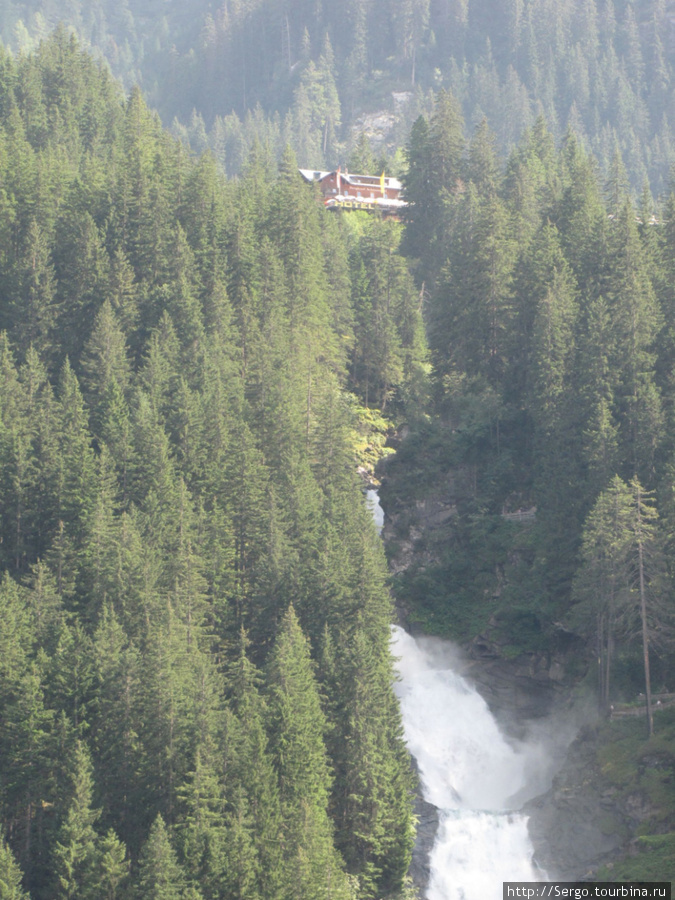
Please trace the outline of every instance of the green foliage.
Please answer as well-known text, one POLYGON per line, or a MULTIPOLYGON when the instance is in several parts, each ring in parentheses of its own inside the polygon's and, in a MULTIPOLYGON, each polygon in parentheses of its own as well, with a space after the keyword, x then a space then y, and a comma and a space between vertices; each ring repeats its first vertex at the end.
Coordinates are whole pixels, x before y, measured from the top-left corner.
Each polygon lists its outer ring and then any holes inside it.
POLYGON ((308 643, 301 630, 294 610, 291 606, 283 619, 270 661, 267 681, 271 739, 270 748, 277 772, 281 813, 288 865, 285 875, 287 891, 293 883, 304 895, 320 898, 349 896, 348 884, 342 871, 342 861, 333 846, 331 825, 327 815, 330 784, 330 773, 324 739, 327 724, 321 708, 318 690, 312 669, 308 643))
POLYGON ((72 779, 72 797, 55 845, 55 870, 57 878, 56 896, 65 900, 73 898, 87 898, 95 896, 96 833, 93 826, 101 812, 92 809, 93 791, 92 763, 85 745, 78 741, 76 749, 72 779))
POLYGON ((430 423, 415 422, 393 461, 387 463, 382 494, 386 509, 396 510, 394 562, 406 568, 395 579, 395 590, 412 619, 433 632, 468 639, 487 631, 508 655, 557 645, 557 622, 566 621, 602 659, 600 691, 606 707, 614 663, 637 652, 637 634, 645 635, 644 661, 655 657, 654 639, 670 659, 673 608, 667 549, 672 531, 670 394, 668 317, 672 292, 669 231, 660 224, 641 224, 627 196, 625 173, 616 157, 604 204, 596 166, 570 131, 558 151, 542 118, 525 134, 502 173, 484 121, 466 151, 441 128, 442 108, 447 126, 452 101, 445 96, 429 120, 419 118, 410 135, 406 189, 414 203, 408 212, 403 246, 412 254, 418 284, 428 296, 434 413, 430 423), (623 484, 625 521, 611 520, 609 497, 616 483, 623 484), (611 547, 621 544, 621 590, 610 587, 619 576, 607 576, 611 547), (433 169, 452 172, 451 185, 432 198, 433 169), (607 506, 604 531, 593 525, 603 503, 607 506), (636 524, 635 512, 644 500, 644 522, 636 524), (601 533, 607 538, 599 558, 597 540, 601 533), (649 492, 659 484, 658 504, 649 492), (656 505, 662 508, 664 521, 656 520, 656 505), (434 147, 433 135, 447 136, 434 147))
MULTIPOLYGON (((541 114, 559 138, 572 128, 599 162, 604 174, 621 174, 620 157, 637 194, 648 176, 654 196, 663 195, 673 160, 671 85, 675 74, 666 36, 669 28, 666 6, 640 7, 632 2, 606 6, 593 0, 559 2, 553 10, 546 0, 506 3, 495 9, 485 0, 458 0, 454 3, 423 0, 376 0, 339 7, 327 0, 291 0, 281 9, 274 0, 230 0, 215 8, 205 0, 194 0, 188 10, 176 0, 169 0, 152 16, 140 0, 104 0, 92 7, 78 0, 59 10, 59 18, 102 56, 127 88, 142 83, 166 124, 198 154, 209 148, 229 175, 241 175, 250 149, 259 143, 280 159, 289 141, 306 166, 331 169, 348 160, 350 168, 374 165, 373 174, 382 170, 370 147, 359 149, 353 133, 371 129, 365 115, 384 110, 398 119, 385 145, 389 157, 420 112, 429 111, 431 91, 452 90, 471 129, 486 118, 500 153, 506 156, 541 114)), ((28 82, 17 85, 13 67, 3 58, 0 110, 7 113, 16 94, 30 105, 29 138, 45 141, 52 115, 58 114, 60 127, 68 127, 74 115, 55 88, 45 89, 32 70, 28 82), (43 98, 54 112, 45 113, 43 98)), ((49 0, 5 3, 0 20, 0 39, 15 53, 35 50, 52 25, 55 13, 49 0)), ((89 108, 84 147, 101 145, 109 125, 102 103, 89 108)), ((81 108, 87 77, 76 72, 74 110, 81 108)), ((63 76, 62 57, 52 51, 51 67, 57 77, 63 76)), ((69 50, 69 34, 62 30, 61 50, 69 50)))
POLYGON ((171 845, 164 820, 159 814, 153 824, 141 854, 137 879, 136 895, 140 898, 148 898, 148 900, 184 900, 185 877, 171 845))
POLYGON ((126 847, 117 837, 111 828, 99 841, 98 850, 98 880, 96 886, 96 896, 110 900, 122 900, 126 893, 129 879, 129 863, 126 857, 126 847))
MULTIPOLYGON (((367 339, 356 335, 349 253, 368 259, 387 327, 396 337, 377 396, 400 414, 423 382, 424 343, 414 287, 398 248, 399 228, 372 222, 367 235, 353 234, 323 210, 298 176, 290 153, 278 175, 262 147, 253 152, 241 181, 226 184, 209 157, 197 161, 164 132, 136 89, 127 97, 62 28, 33 54, 0 60, 0 325, 0 739, 0 822, 32 900, 60 897, 213 900, 225 896, 275 900, 281 897, 351 897, 352 880, 367 869, 337 841, 331 775, 350 728, 353 686, 336 682, 333 715, 323 709, 314 662, 328 626, 344 658, 353 639, 379 662, 359 675, 359 691, 377 693, 385 722, 364 723, 358 740, 375 746, 372 787, 360 788, 360 809, 340 809, 340 829, 369 849, 367 895, 400 888, 410 849, 409 764, 397 720, 388 655, 389 605, 382 554, 354 470, 352 364, 367 339), (307 639, 286 613, 294 601, 307 639), (386 310, 384 281, 391 285, 391 308, 386 310), (362 815, 372 801, 378 816, 362 815)), ((306 69, 303 85, 315 101, 313 116, 332 103, 332 120, 320 119, 327 144, 336 139, 339 117, 330 44, 323 45, 321 66, 306 69)), ((3 845, 1 876, 13 891, 19 875, 3 845)), ((362 415, 379 435, 387 425, 370 410, 362 415)), ((110 27, 122 27, 117 6, 110 27)))
POLYGON ((673 833, 664 833, 675 814, 675 799, 671 776, 673 763, 672 744, 675 722, 672 709, 665 709, 656 714, 656 735, 646 742, 643 718, 629 717, 606 724, 599 735, 598 759, 603 777, 625 796, 643 795, 649 808, 649 817, 640 824, 640 835, 635 843, 635 852, 600 870, 597 877, 612 881, 645 880, 652 878, 674 881, 675 874, 672 869, 673 833))
POLYGON ((636 844, 636 852, 631 858, 625 857, 618 862, 602 868, 597 875, 604 880, 620 882, 646 882, 656 879, 660 881, 670 881, 671 887, 675 881, 675 869, 673 865, 673 852, 675 848, 675 837, 671 834, 666 835, 652 835, 639 838, 636 844))
POLYGON ((20 870, 9 847, 3 839, 0 843, 0 897, 3 900, 27 900, 27 895, 22 889, 21 885, 22 877, 20 870))

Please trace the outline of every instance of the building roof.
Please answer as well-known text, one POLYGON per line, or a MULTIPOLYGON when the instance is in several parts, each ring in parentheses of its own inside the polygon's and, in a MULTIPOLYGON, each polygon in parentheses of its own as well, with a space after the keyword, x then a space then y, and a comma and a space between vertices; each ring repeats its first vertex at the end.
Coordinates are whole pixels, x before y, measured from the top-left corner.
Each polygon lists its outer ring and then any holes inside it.
POLYGON ((332 173, 327 171, 318 171, 307 169, 300 168, 299 171, 302 176, 309 182, 315 181, 319 182, 332 173))
MULTIPOLYGON (((381 175, 368 175, 354 174, 340 171, 340 177, 347 183, 355 187, 380 187, 381 175)), ((326 178, 337 174, 336 170, 330 171, 323 171, 299 168, 299 172, 308 182, 321 182, 326 178)), ((384 175, 385 188, 393 190, 402 190, 402 183, 397 179, 393 177, 384 175)))

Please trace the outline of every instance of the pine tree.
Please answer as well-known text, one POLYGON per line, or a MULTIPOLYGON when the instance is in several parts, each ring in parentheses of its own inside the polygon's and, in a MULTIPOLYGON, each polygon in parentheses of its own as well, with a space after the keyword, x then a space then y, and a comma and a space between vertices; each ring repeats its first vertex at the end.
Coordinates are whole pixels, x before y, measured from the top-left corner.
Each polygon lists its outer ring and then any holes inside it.
POLYGON ((14 312, 15 327, 14 336, 18 346, 28 348, 31 344, 41 356, 46 359, 52 351, 52 333, 57 321, 59 310, 56 301, 56 281, 47 237, 36 221, 32 220, 29 227, 21 268, 22 281, 20 299, 14 312))
POLYGON ((158 814, 151 828, 146 842, 141 852, 136 883, 136 897, 140 900, 184 900, 185 874, 179 864, 162 816, 158 814))
POLYGON ((109 829, 105 836, 99 839, 98 850, 98 872, 94 896, 103 900, 123 900, 128 896, 127 889, 129 878, 129 863, 127 859, 126 847, 117 837, 113 830, 109 829))
POLYGON ((101 811, 92 809, 94 784, 91 759, 87 746, 78 740, 72 771, 72 797, 58 835, 54 853, 54 862, 56 878, 56 896, 61 900, 85 900, 96 897, 97 836, 94 827, 101 811))
POLYGON ((10 848, 2 837, 0 839, 0 900, 29 900, 28 896, 22 889, 22 875, 10 848))
POLYGON ((586 633, 594 637, 597 649, 600 707, 606 712, 609 707, 612 661, 618 621, 627 602, 628 575, 627 556, 630 533, 631 502, 629 493, 624 483, 616 475, 605 491, 601 494, 587 517, 584 527, 581 552, 582 564, 576 576, 574 592, 579 604, 572 612, 577 622, 585 622, 586 633))
POLYGON ((303 895, 311 898, 346 897, 348 892, 341 861, 333 845, 332 830, 327 813, 330 784, 330 772, 323 737, 326 726, 312 669, 308 645, 291 606, 281 624, 270 662, 267 676, 271 749, 277 771, 288 866, 286 873, 287 891, 292 881, 303 895))

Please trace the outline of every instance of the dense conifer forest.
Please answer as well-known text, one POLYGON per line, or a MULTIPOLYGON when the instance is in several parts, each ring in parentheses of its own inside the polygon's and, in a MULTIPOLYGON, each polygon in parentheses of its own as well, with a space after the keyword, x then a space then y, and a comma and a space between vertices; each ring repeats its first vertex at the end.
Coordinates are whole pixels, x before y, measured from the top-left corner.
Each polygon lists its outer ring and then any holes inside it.
POLYGON ((557 147, 543 119, 526 132, 505 165, 499 161, 494 136, 484 121, 466 143, 460 105, 449 93, 440 93, 432 117, 415 122, 408 147, 406 249, 424 291, 434 376, 434 416, 420 421, 389 466, 383 493, 392 510, 438 493, 453 503, 452 514, 420 554, 421 562, 398 577, 397 593, 427 629, 469 640, 487 627, 511 652, 555 650, 580 637, 598 658, 602 705, 608 709, 611 696, 636 696, 644 687, 646 658, 651 657, 652 675, 662 690, 674 682, 673 542, 675 538, 673 380, 675 193, 657 218, 648 191, 635 204, 618 152, 604 184, 573 131, 557 147), (438 182, 452 186, 439 193, 438 182))
POLYGON ((119 85, 62 29, 26 58, 0 57, 0 567, 0 891, 4 898, 181 898, 377 898, 401 891, 412 851, 411 772, 393 691, 388 629, 392 618, 382 550, 356 480, 355 447, 370 427, 361 397, 379 405, 413 403, 426 361, 417 290, 397 251, 401 227, 371 218, 350 227, 323 211, 287 154, 280 168, 258 146, 238 183, 226 183, 211 157, 194 158, 162 129, 136 89, 126 99, 119 85))
POLYGON ((414 834, 410 761, 403 743, 388 642, 393 613, 384 555, 363 500, 356 466, 373 467, 388 428, 398 452, 380 468, 383 500, 394 521, 391 558, 415 530, 415 509, 429 497, 445 498, 443 527, 415 534, 412 561, 391 582, 401 609, 425 630, 467 641, 486 634, 508 656, 567 652, 590 677, 604 713, 613 700, 674 685, 675 463, 675 193, 667 193, 673 129, 671 7, 663 0, 508 0, 495 12, 488 0, 370 0, 366 2, 85 3, 36 0, 0 9, 0 135, 0 899, 39 900, 369 900, 404 897, 414 834), (409 205, 400 222, 359 213, 331 215, 297 173, 298 163, 375 171, 397 165, 409 205), (393 91, 406 93, 395 157, 382 160, 355 124, 360 113, 385 108, 393 91))
POLYGON ((502 153, 508 153, 541 114, 558 141, 571 126, 607 173, 618 145, 634 189, 639 192, 647 180, 655 196, 666 193, 670 167, 675 161, 673 87, 675 83, 675 8, 671 0, 396 0, 150 0, 22 0, 7 0, 0 11, 0 37, 12 50, 31 49, 62 20, 107 60, 128 89, 136 82, 166 122, 200 151, 208 145, 230 174, 240 172, 253 140, 270 143, 279 158, 288 142, 302 155, 301 164, 312 167, 334 166, 351 158, 354 172, 362 156, 355 152, 365 113, 387 110, 399 118, 388 151, 405 142, 409 127, 420 112, 431 113, 432 93, 444 87, 460 100, 470 131, 486 116, 502 153))

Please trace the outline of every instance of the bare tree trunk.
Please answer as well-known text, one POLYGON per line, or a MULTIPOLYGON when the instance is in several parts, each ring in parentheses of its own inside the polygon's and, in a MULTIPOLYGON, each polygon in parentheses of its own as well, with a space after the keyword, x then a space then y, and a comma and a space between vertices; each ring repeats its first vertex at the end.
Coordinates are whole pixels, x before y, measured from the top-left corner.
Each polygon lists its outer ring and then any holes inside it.
POLYGON ((312 403, 312 383, 311 379, 312 371, 311 363, 308 367, 307 394, 306 409, 306 451, 309 456, 310 438, 311 407, 312 403))
POLYGON ((638 485, 637 500, 637 527, 638 549, 640 604, 645 682, 646 711, 648 726, 648 734, 651 739, 653 735, 653 716, 651 692, 651 684, 649 660, 649 640, 647 623, 646 594, 644 567, 644 544, 642 524, 642 512, 641 508, 642 496, 638 485))
POLYGON ((597 622, 597 650, 599 706, 601 712, 604 712, 605 692, 605 661, 604 657, 605 651, 604 628, 604 617, 602 613, 598 613, 597 622))
MULTIPOLYGON (((646 712, 648 724, 648 734, 650 738, 653 736, 653 716, 651 692, 651 684, 649 658, 649 642, 647 626, 646 603, 646 593, 644 577, 644 566, 642 537, 640 534, 639 541, 639 568, 640 600, 643 650, 645 681, 646 712)), ((640 521, 640 513, 638 509, 638 521, 640 521)))
POLYGON ((605 681, 605 698, 604 702, 605 706, 605 713, 608 713, 610 708, 610 700, 609 702, 610 688, 611 662, 613 649, 612 625, 611 619, 609 619, 607 627, 606 650, 605 681))

